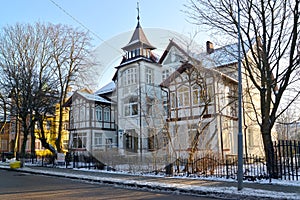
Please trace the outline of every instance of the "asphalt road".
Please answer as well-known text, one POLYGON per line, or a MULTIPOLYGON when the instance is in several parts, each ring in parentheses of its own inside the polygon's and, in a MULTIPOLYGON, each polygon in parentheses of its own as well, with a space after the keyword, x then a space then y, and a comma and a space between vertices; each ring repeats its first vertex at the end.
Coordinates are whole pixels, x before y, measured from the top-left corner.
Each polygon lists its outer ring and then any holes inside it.
POLYGON ((77 180, 73 180, 65 178, 51 177, 39 175, 34 175, 20 172, 1 170, 0 168, 0 200, 16 200, 20 199, 25 200, 37 200, 45 199, 49 200, 53 199, 57 200, 76 199, 84 200, 97 199, 122 199, 135 200, 139 199, 158 200, 164 200, 168 199, 177 200, 200 200, 198 199, 207 200, 211 200, 214 198, 209 198, 167 193, 154 192, 130 189, 131 188, 124 188, 104 185, 97 183, 85 182, 77 180))

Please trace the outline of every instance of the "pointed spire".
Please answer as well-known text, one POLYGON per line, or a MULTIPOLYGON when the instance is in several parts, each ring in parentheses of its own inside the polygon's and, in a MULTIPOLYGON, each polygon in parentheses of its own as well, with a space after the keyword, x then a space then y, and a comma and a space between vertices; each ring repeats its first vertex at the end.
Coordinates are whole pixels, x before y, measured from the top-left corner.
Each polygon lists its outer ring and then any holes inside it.
POLYGON ((138 14, 137 17, 138 23, 137 27, 141 26, 140 25, 139 20, 140 20, 140 16, 139 11, 140 13, 139 6, 139 2, 137 2, 137 10, 138 14))
POLYGON ((144 32, 140 24, 140 15, 139 2, 137 2, 137 11, 138 13, 137 18, 138 22, 135 30, 131 38, 131 39, 128 44, 125 47, 121 48, 126 51, 131 51, 138 48, 145 49, 151 49, 149 50, 157 49, 153 46, 152 46, 146 37, 144 32))

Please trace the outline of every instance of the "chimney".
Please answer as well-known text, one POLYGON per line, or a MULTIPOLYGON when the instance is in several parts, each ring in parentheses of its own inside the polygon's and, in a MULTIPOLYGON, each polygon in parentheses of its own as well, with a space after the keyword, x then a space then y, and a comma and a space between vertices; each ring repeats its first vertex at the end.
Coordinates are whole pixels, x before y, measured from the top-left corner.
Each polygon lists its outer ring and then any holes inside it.
POLYGON ((208 54, 210 54, 214 52, 214 50, 213 43, 209 41, 207 41, 206 44, 206 50, 208 54))

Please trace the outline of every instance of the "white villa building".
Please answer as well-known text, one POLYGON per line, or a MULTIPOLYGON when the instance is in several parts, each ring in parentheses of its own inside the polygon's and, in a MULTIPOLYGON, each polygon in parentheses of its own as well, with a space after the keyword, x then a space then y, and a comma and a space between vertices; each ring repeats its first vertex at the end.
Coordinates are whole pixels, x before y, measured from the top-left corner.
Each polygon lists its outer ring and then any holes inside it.
MULTIPOLYGON (((100 152, 98 159, 110 159, 102 162, 117 164, 124 164, 129 162, 158 163, 163 165, 173 162, 178 158, 185 158, 196 157, 202 154, 213 154, 222 158, 237 155, 237 134, 238 130, 237 105, 237 60, 236 44, 214 49, 212 42, 206 42, 207 51, 200 54, 190 54, 181 46, 172 39, 160 58, 156 57, 152 52, 155 48, 148 40, 141 26, 138 17, 138 23, 127 45, 122 48, 125 54, 120 64, 116 68, 116 72, 111 82, 93 94, 86 92, 75 92, 67 105, 71 107, 70 122, 70 148, 79 151, 100 152)), ((263 152, 262 144, 258 126, 254 125, 250 119, 246 117, 243 124, 248 126, 244 134, 244 142, 248 153, 258 154, 263 152)), ((250 113, 251 111, 243 110, 250 113)))

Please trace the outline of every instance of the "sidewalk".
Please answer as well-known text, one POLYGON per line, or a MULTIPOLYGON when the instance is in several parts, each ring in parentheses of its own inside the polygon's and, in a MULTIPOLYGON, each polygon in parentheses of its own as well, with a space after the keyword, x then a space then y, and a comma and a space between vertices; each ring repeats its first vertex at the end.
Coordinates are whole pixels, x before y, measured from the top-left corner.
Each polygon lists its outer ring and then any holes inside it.
MULTIPOLYGON (((62 177, 77 179, 121 186, 131 187, 135 187, 140 189, 160 191, 164 191, 197 195, 203 195, 211 197, 217 197, 235 199, 300 199, 300 188, 299 184, 284 185, 276 183, 267 183, 245 182, 243 184, 243 189, 240 191, 237 190, 237 183, 233 179, 232 182, 228 181, 203 180, 183 177, 167 177, 145 176, 130 175, 122 173, 118 173, 92 170, 84 170, 60 168, 51 168, 27 166, 22 168, 16 169, 17 171, 35 174, 39 174, 62 177)), ((13 170, 8 167, 0 163, 0 169, 13 170)))

